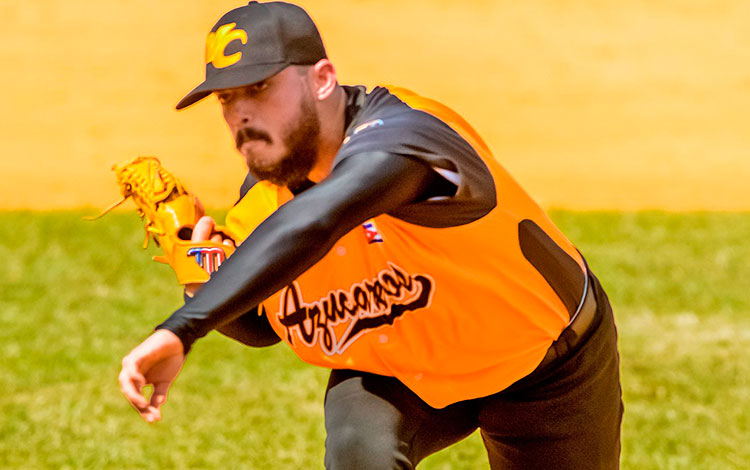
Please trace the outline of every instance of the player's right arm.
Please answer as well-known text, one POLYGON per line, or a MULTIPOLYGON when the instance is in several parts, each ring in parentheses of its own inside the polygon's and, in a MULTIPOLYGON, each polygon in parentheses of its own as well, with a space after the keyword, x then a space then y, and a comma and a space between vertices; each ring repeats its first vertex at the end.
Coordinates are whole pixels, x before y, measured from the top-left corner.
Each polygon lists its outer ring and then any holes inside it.
MULTIPOLYGON (((248 346, 257 347, 264 347, 278 343, 280 339, 273 330, 264 314, 259 314, 258 307, 254 307, 239 317, 218 327, 217 331, 223 335, 248 346)), ((209 216, 203 216, 196 222, 191 235, 191 241, 196 242, 210 240, 216 243, 229 243, 234 247, 234 241, 230 239, 222 239, 222 235, 214 230, 216 226, 214 219, 209 216)), ((185 285, 185 302, 190 302, 203 285, 203 282, 185 285)))
POLYGON ((289 283, 323 257, 341 236, 368 219, 425 197, 437 188, 444 188, 441 178, 425 163, 408 157, 381 152, 373 152, 354 155, 345 159, 336 166, 329 177, 286 203, 259 225, 193 298, 171 316, 148 338, 124 358, 119 378, 121 391, 147 422, 161 419, 160 409, 192 343, 213 329, 232 323, 272 294, 289 283), (154 384, 154 394, 147 400, 141 390, 147 384, 154 384))
POLYGON ((183 342, 184 350, 188 351, 193 342, 210 331, 234 320, 292 281, 322 258, 339 238, 364 221, 420 199, 433 188, 440 185, 441 177, 426 163, 409 157, 382 152, 369 152, 349 156, 335 166, 330 176, 282 206, 257 227, 235 252, 199 291, 193 300, 178 310, 157 328, 170 330, 183 342))

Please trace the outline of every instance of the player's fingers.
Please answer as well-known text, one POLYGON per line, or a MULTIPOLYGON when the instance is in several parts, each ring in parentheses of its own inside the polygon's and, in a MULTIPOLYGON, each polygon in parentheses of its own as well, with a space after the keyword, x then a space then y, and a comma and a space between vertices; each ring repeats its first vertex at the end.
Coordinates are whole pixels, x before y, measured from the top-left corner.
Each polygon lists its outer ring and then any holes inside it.
POLYGON ((160 409, 161 405, 166 401, 167 392, 169 387, 169 383, 162 382, 154 384, 154 389, 149 401, 149 405, 142 415, 144 420, 148 422, 153 422, 160 421, 162 417, 160 409))
POLYGON ((222 243, 229 246, 235 247, 235 244, 233 240, 228 238, 226 239, 224 239, 222 243))
POLYGON ((161 420, 161 413, 158 408, 154 406, 143 396, 141 391, 145 383, 145 378, 139 374, 135 377, 121 379, 121 390, 131 404, 138 412, 142 418, 147 422, 154 422, 161 420))
POLYGON ((196 223, 193 229, 191 237, 191 241, 203 241, 209 239, 212 232, 215 224, 213 219, 209 216, 202 216, 196 223))
POLYGON ((162 420, 161 419, 161 413, 159 409, 150 405, 147 410, 141 414, 144 420, 150 423, 162 420))
POLYGON ((211 236, 210 240, 215 243, 221 243, 223 238, 221 234, 219 233, 215 233, 211 236))
POLYGON ((160 382, 154 384, 154 389, 153 393, 150 398, 150 405, 158 410, 166 400, 168 391, 170 386, 170 382, 160 382))
POLYGON ((148 402, 142 394, 142 389, 146 382, 145 377, 132 365, 124 364, 118 378, 121 391, 128 401, 142 414, 148 406, 148 402))

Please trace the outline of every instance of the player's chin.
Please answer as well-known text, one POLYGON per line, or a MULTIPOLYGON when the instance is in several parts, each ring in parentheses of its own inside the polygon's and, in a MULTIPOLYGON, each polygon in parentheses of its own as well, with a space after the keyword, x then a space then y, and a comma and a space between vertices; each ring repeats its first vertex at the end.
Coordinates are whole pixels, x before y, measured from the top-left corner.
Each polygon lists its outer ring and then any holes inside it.
POLYGON ((246 158, 246 164, 249 171, 260 180, 266 180, 276 184, 283 184, 285 181, 285 174, 286 172, 284 166, 281 162, 267 159, 251 158, 246 158))
POLYGON ((251 170, 256 169, 261 172, 272 171, 277 165, 276 158, 268 153, 271 152, 261 152, 245 150, 243 146, 242 154, 245 160, 247 168, 251 170))
POLYGON ((272 143, 265 140, 257 139, 252 140, 248 140, 242 143, 238 150, 248 161, 253 160, 262 161, 275 159, 272 155, 275 149, 272 143))

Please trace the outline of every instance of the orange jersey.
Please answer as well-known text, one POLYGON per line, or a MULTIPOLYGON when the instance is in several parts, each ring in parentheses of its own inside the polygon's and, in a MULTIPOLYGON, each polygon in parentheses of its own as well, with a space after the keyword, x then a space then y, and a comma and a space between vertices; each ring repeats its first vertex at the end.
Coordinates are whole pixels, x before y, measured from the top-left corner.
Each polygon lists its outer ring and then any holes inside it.
MULTIPOLYGON (((363 89, 348 88, 348 94, 355 113, 340 152, 341 157, 381 145, 387 151, 422 159, 457 187, 456 196, 419 202, 389 214, 379 215, 344 235, 318 263, 262 303, 272 328, 305 362, 329 368, 345 368, 396 377, 432 407, 440 408, 462 400, 486 396, 502 390, 535 369, 569 321, 582 297, 585 273, 584 259, 537 205, 492 156, 486 145, 468 124, 449 108, 400 88, 377 88, 367 95, 363 89)), ((287 190, 262 181, 254 185, 228 214, 227 227, 241 240, 292 195, 287 190)))

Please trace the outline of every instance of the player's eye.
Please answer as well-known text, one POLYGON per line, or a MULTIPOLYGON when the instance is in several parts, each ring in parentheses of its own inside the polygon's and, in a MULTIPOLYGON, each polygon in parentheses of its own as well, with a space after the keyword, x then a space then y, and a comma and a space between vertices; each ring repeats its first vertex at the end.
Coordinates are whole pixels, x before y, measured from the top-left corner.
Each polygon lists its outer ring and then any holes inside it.
POLYGON ((266 81, 262 81, 247 86, 245 89, 248 94, 253 95, 257 94, 264 90, 268 87, 268 85, 266 81))
POLYGON ((232 93, 228 92, 218 92, 217 91, 216 96, 218 100, 221 104, 226 104, 230 101, 232 97, 232 93))

